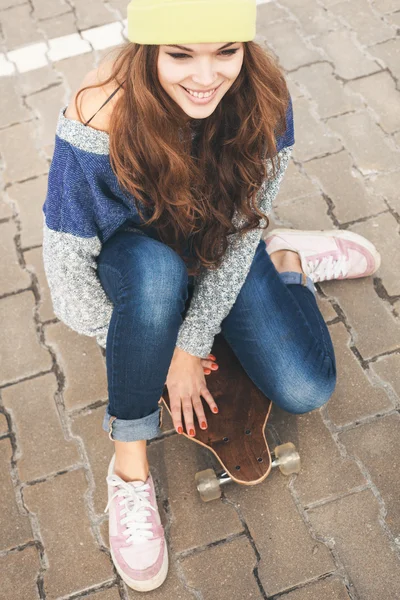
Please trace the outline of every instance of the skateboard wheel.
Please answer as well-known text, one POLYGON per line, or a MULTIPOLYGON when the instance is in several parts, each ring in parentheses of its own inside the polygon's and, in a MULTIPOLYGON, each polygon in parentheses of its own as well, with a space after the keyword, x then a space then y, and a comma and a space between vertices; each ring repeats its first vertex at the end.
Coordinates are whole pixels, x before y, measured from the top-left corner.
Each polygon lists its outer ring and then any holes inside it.
POLYGON ((197 489, 199 493, 201 498, 204 502, 208 502, 217 499, 221 497, 221 493, 220 484, 216 474, 213 469, 207 469, 196 473, 195 478, 197 489))
POLYGON ((300 456, 295 447, 293 443, 290 442, 277 446, 274 451, 277 466, 279 466, 280 471, 285 475, 290 475, 294 473, 299 473, 300 469, 300 456))

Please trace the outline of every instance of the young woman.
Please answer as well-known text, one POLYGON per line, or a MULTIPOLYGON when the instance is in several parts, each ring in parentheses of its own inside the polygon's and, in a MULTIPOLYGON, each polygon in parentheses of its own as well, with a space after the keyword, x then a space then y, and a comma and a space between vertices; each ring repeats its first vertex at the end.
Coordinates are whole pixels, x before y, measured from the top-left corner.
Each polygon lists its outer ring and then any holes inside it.
POLYGON ((215 335, 221 332, 256 385, 275 403, 290 413, 305 413, 323 405, 332 396, 336 380, 335 357, 329 333, 316 303, 314 281, 370 276, 379 266, 380 259, 375 247, 362 237, 346 231, 316 231, 273 230, 262 240, 269 212, 290 159, 294 140, 292 106, 284 76, 274 59, 255 42, 256 0, 163 0, 132 0, 128 7, 129 42, 118 49, 117 59, 88 75, 71 103, 60 111, 44 209, 44 262, 56 316, 77 332, 95 337, 106 350, 109 399, 103 426, 116 447, 108 473, 111 556, 126 585, 140 592, 158 588, 167 577, 168 553, 146 454, 146 441, 160 434, 160 398, 166 383, 170 395, 175 429, 193 436, 196 427, 207 428, 207 413, 219 411, 205 380, 217 366, 218 358, 210 354, 215 335))

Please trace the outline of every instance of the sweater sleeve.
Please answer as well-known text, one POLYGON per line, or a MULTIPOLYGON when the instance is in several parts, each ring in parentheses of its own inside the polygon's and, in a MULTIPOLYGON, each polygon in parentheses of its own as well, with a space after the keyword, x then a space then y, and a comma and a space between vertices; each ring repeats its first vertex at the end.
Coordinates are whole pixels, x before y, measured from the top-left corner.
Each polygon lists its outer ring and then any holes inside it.
POLYGON ((113 306, 105 293, 98 277, 96 259, 100 252, 102 244, 98 235, 93 210, 92 192, 78 161, 66 142, 57 137, 55 149, 49 172, 47 194, 43 209, 45 217, 43 227, 43 262, 55 315, 69 327, 78 333, 97 338, 99 344, 105 348, 108 328, 113 306))
MULTIPOLYGON (((244 283, 248 273, 261 237, 262 231, 259 227, 241 236, 233 233, 229 238, 229 244, 220 267, 215 270, 203 270, 195 281, 195 286, 190 305, 179 331, 176 345, 188 353, 205 359, 211 351, 215 335, 221 332, 221 323, 229 313, 244 283)), ((278 152, 280 159, 280 167, 274 179, 265 181, 258 194, 258 205, 261 211, 265 214, 269 213, 290 159, 293 146, 287 146, 278 152)), ((233 220, 236 226, 241 222, 236 213, 233 220)), ((262 219, 260 224, 265 226, 266 220, 262 219)))

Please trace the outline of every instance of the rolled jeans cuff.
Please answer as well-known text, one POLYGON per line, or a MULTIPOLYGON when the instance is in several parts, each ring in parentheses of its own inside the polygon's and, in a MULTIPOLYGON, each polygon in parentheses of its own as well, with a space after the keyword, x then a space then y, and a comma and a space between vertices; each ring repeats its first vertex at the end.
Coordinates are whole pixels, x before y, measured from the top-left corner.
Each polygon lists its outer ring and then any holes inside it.
POLYGON ((316 296, 316 289, 311 279, 307 276, 301 273, 295 272, 280 272, 279 274, 281 278, 285 284, 300 284, 306 287, 316 296))
POLYGON ((163 407, 160 404, 156 411, 145 417, 131 420, 119 419, 114 416, 110 415, 107 406, 103 421, 103 428, 109 435, 110 440, 115 441, 130 442, 134 441, 154 439, 161 434, 162 416, 163 407))

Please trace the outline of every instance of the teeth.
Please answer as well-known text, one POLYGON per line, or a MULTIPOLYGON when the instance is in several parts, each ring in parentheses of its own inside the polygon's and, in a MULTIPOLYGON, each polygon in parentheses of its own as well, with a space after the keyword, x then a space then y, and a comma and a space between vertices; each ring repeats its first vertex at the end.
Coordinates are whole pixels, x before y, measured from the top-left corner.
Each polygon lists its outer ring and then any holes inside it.
POLYGON ((215 89, 207 93, 202 93, 195 92, 186 88, 185 89, 193 96, 199 98, 207 98, 211 96, 214 93, 215 89))

